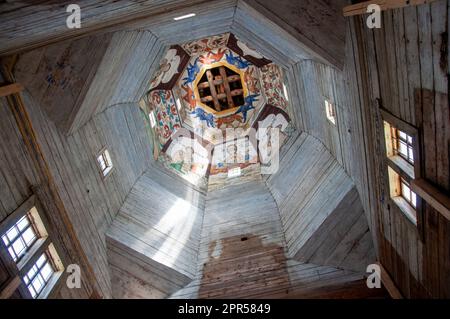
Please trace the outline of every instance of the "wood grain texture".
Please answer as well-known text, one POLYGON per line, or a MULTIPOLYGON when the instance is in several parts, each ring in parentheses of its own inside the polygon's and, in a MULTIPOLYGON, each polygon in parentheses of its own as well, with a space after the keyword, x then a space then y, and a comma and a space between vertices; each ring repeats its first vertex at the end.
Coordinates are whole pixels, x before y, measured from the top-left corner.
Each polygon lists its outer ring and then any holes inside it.
POLYGON ((364 17, 355 17, 349 20, 351 43, 356 57, 354 70, 357 81, 351 84, 361 107, 365 153, 368 183, 365 191, 371 199, 369 210, 373 224, 371 228, 377 230, 380 261, 405 298, 448 298, 450 283, 449 270, 449 255, 445 253, 448 249, 450 240, 448 220, 434 209, 426 200, 422 202, 423 216, 423 230, 419 229, 409 221, 397 206, 388 204, 389 189, 384 158, 385 154, 381 117, 377 109, 377 104, 411 125, 419 128, 421 144, 420 157, 421 176, 444 192, 448 192, 450 185, 448 177, 449 167, 449 158, 448 147, 450 138, 448 131, 450 124, 448 116, 448 66, 445 62, 448 58, 448 30, 449 2, 442 0, 414 7, 410 7, 388 11, 383 16, 383 28, 370 30, 365 27, 364 17))
POLYGON ((113 297, 118 298, 136 298, 139 291, 146 298, 166 297, 188 284, 196 275, 197 260, 203 216, 204 202, 204 195, 186 185, 182 185, 177 177, 161 173, 158 168, 151 170, 140 178, 132 189, 107 233, 108 253, 108 259, 113 277, 120 279, 113 281, 113 297))
POLYGON ((343 169, 332 156, 322 143, 303 132, 290 146, 289 150, 284 151, 281 158, 279 171, 267 179, 267 183, 278 205, 288 248, 288 257, 304 262, 331 266, 358 271, 364 271, 368 264, 375 262, 375 253, 366 218, 359 196, 353 183, 343 169))

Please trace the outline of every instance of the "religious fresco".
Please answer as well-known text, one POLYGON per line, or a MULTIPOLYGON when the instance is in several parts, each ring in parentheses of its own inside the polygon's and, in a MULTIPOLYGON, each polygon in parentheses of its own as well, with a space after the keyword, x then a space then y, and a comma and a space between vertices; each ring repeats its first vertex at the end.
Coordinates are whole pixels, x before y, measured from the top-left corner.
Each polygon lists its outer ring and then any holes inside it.
POLYGON ((230 33, 226 33, 224 34, 218 35, 203 39, 193 41, 186 43, 182 45, 183 48, 189 55, 194 56, 200 53, 208 52, 214 49, 220 48, 226 46, 230 33))
POLYGON ((250 127, 250 121, 255 118, 258 112, 265 103, 265 98, 262 93, 260 74, 259 70, 254 65, 226 47, 211 49, 196 56, 191 59, 175 87, 178 87, 177 91, 182 93, 182 101, 183 105, 186 110, 186 116, 182 119, 190 127, 195 127, 195 133, 199 135, 204 135, 204 131, 214 127, 223 130, 228 128, 245 127, 250 127), (243 86, 243 103, 238 107, 219 112, 202 103, 196 86, 206 71, 217 66, 222 66, 239 75, 241 81, 243 86))
POLYGON ((165 151, 163 156, 160 157, 160 161, 169 168, 176 172, 180 176, 194 184, 206 187, 206 177, 209 164, 209 151, 195 139, 188 136, 179 136, 170 142, 170 144, 165 151))
POLYGON ((148 99, 152 109, 154 109, 157 123, 156 131, 161 145, 162 147, 169 139, 181 126, 181 122, 178 113, 177 107, 173 96, 171 90, 156 90, 150 92, 148 99))
POLYGON ((236 38, 233 34, 230 34, 227 46, 229 48, 243 57, 259 68, 263 66, 272 62, 266 58, 254 49, 250 47, 245 43, 236 38))
POLYGON ((280 67, 272 63, 261 68, 262 80, 264 92, 267 98, 267 103, 273 105, 282 109, 286 111, 288 103, 284 94, 283 85, 283 73, 280 67))
POLYGON ((180 74, 180 73, 185 67, 190 57, 180 46, 176 45, 170 47, 164 58, 161 60, 160 65, 153 79, 150 84, 150 90, 168 90, 172 89, 180 74))
MULTIPOLYGON (((154 128, 159 151, 157 158, 165 167, 200 187, 207 187, 212 184, 216 186, 229 178, 228 173, 230 169, 240 168, 241 179, 260 176, 261 157, 258 151, 258 142, 249 138, 250 130, 260 127, 281 128, 280 136, 283 144, 288 136, 290 118, 287 112, 288 102, 284 95, 282 70, 257 51, 230 33, 227 33, 170 47, 161 62, 160 67, 149 84, 148 102, 151 110, 155 111, 157 125, 154 128), (192 133, 191 137, 179 137, 177 133, 184 130, 192 133), (247 153, 237 152, 243 145, 247 145, 247 153), (235 156, 231 162, 226 159, 234 152, 235 156), (233 135, 226 132, 230 129, 234 129, 233 135), (195 153, 200 149, 200 154, 195 153)), ((270 140, 270 136, 261 136, 262 140, 270 140)))

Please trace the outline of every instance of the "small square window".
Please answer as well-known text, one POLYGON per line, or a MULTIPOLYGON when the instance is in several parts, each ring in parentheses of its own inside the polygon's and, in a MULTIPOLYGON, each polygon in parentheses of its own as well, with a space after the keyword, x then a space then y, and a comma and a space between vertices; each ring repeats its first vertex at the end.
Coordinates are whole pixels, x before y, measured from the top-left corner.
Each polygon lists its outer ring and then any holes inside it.
POLYGON ((287 91, 287 87, 283 82, 283 93, 286 100, 287 101, 289 101, 288 90, 287 91))
POLYGON ((99 156, 97 157, 97 161, 103 175, 105 177, 109 174, 113 167, 113 166, 109 152, 106 148, 105 150, 101 152, 99 156))
POLYGON ((6 248, 13 259, 17 263, 25 254, 28 251, 38 238, 38 234, 36 230, 31 221, 29 212, 27 214, 18 220, 16 224, 6 231, 4 235, 2 235, 2 240, 6 248))
POLYGON ((154 112, 150 112, 149 115, 150 123, 152 128, 154 128, 156 125, 156 120, 154 112))
POLYGON ((325 109, 327 118, 331 123, 335 125, 336 123, 336 117, 334 105, 329 101, 327 100, 325 100, 325 109))
POLYGON ((33 266, 29 270, 23 278, 24 282, 33 298, 37 298, 46 286, 55 272, 54 268, 50 261, 48 254, 48 252, 44 252, 37 260, 33 266))

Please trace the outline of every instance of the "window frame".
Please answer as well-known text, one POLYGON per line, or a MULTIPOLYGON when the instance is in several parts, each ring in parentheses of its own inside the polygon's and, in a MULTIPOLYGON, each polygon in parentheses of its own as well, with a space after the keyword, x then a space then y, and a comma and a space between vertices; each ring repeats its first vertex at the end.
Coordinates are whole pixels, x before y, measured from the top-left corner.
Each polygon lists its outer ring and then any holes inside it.
POLYGON ((0 223, 0 234, 3 235, 12 227, 24 216, 31 214, 31 222, 37 231, 37 238, 21 258, 16 262, 8 251, 4 242, 0 239, 0 258, 5 266, 10 277, 10 281, 0 292, 2 295, 4 289, 10 289, 9 284, 12 284, 15 288, 11 293, 18 291, 23 298, 36 299, 44 299, 48 297, 57 290, 64 272, 64 267, 56 248, 54 247, 59 247, 57 241, 55 241, 48 231, 50 228, 41 205, 37 199, 36 195, 32 195, 12 213, 2 221, 0 223), (44 253, 48 254, 54 272, 51 277, 37 296, 33 298, 25 283, 23 278, 34 265, 38 258, 44 253))
POLYGON ((110 176, 115 167, 112 161, 111 157, 111 153, 108 148, 109 147, 105 146, 98 152, 95 158, 96 163, 100 173, 102 179, 106 179, 109 175, 110 176), (106 166, 104 169, 99 161, 99 158, 102 157, 106 166))
POLYGON ((331 99, 325 97, 324 99, 325 113, 327 120, 334 126, 338 125, 337 124, 337 115, 336 108, 335 104, 331 101, 331 99))
POLYGON ((413 191, 412 187, 413 181, 421 176, 420 137, 418 129, 412 125, 400 119, 381 107, 379 107, 382 120, 382 132, 384 151, 383 153, 384 157, 385 169, 389 195, 388 205, 395 206, 402 212, 402 216, 415 225, 420 237, 423 238, 423 208, 421 197, 413 191), (392 137, 394 128, 396 134, 400 131, 411 137, 412 141, 411 145, 413 154, 413 163, 409 160, 396 152, 395 141, 398 136, 392 137), (403 197, 401 183, 403 179, 409 185, 410 191, 415 193, 416 197, 416 206, 414 207, 410 201, 403 197), (398 180, 394 181, 391 173, 389 173, 389 168, 398 175, 398 180), (389 130, 387 130, 386 125, 389 125, 389 130), (397 188, 397 193, 392 190, 397 188))

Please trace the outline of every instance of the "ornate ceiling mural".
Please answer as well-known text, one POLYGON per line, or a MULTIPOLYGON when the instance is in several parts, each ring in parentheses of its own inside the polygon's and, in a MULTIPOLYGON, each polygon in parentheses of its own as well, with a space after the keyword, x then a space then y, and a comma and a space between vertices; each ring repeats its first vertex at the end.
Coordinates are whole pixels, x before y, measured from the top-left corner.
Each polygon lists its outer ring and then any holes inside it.
POLYGON ((245 171, 260 172, 260 161, 261 157, 258 153, 258 142, 251 138, 253 130, 261 126, 258 122, 280 128, 282 133, 289 131, 288 101, 285 92, 282 69, 230 33, 211 37, 173 46, 169 48, 150 84, 147 96, 147 103, 155 119, 153 128, 157 137, 158 160, 165 166, 191 182, 202 187, 207 187, 209 178, 215 175, 226 181, 230 169, 240 168, 245 171), (232 163, 227 156, 217 156, 226 150, 237 149, 244 144, 249 146, 244 153, 234 156, 232 163))

